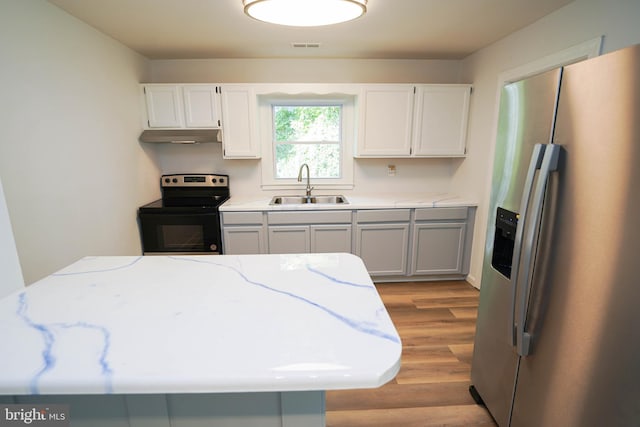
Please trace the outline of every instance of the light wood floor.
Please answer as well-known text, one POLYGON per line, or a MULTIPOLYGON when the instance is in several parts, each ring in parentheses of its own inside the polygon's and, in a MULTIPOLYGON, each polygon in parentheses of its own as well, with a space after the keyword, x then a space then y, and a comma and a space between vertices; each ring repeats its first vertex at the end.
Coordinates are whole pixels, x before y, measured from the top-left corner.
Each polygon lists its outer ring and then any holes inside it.
POLYGON ((478 304, 479 292, 466 282, 436 282, 377 284, 378 290, 402 340, 403 346, 401 369, 394 380, 379 389, 336 391, 327 392, 327 427, 379 427, 386 426, 411 427, 448 426, 471 427, 496 427, 486 409, 475 404, 468 392, 475 325, 478 304))

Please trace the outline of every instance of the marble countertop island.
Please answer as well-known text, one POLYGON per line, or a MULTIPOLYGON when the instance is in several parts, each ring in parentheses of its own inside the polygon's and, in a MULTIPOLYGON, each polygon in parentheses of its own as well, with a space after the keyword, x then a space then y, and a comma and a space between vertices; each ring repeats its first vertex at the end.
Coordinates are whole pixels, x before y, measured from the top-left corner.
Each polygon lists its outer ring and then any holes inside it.
POLYGON ((95 257, 87 257, 24 289, 0 299, 0 323, 2 342, 0 349, 0 395, 207 393, 319 390, 377 387, 393 379, 400 367, 401 345, 399 337, 361 260, 350 254, 310 254, 298 255, 95 257))

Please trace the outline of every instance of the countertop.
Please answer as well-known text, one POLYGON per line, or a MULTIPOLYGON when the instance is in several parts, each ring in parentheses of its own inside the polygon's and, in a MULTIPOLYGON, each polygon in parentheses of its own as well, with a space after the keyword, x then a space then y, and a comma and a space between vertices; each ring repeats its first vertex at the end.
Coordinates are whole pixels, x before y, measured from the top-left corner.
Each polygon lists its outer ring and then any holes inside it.
POLYGON ((0 351, 0 394, 19 394, 200 393, 320 390, 378 387, 394 378, 400 367, 401 341, 361 260, 350 253, 290 255, 87 257, 32 285, 0 299, 1 346, 0 351))
MULTIPOLYGON (((268 205, 273 196, 246 196, 232 197, 219 207, 219 211, 267 211, 290 210, 343 210, 366 209, 390 209, 413 208, 453 207, 476 206, 478 202, 447 193, 412 193, 408 194, 345 195, 349 204, 311 204, 289 205, 268 205)), ((343 194, 339 192, 323 192, 319 191, 313 195, 334 194, 343 194)))

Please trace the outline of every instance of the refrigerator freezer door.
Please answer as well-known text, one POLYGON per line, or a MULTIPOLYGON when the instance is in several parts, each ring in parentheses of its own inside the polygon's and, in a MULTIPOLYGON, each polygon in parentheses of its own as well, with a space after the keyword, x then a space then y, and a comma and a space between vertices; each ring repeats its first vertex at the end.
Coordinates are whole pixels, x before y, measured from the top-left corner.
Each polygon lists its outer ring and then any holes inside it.
POLYGON ((640 110, 640 45, 567 67, 563 74, 554 142, 563 148, 558 168, 549 183, 539 242, 526 328, 531 337, 531 355, 521 358, 511 423, 513 427, 562 426, 591 427, 640 425, 640 323, 638 269, 640 249, 640 110))
POLYGON ((508 426, 517 368, 518 358, 509 335, 511 330, 513 288, 510 279, 491 266, 496 230, 496 213, 498 206, 515 213, 519 210, 528 171, 535 145, 548 143, 551 137, 560 75, 559 69, 526 80, 509 84, 502 90, 494 166, 489 220, 485 250, 481 291, 471 376, 472 383, 494 418, 501 427, 508 426))

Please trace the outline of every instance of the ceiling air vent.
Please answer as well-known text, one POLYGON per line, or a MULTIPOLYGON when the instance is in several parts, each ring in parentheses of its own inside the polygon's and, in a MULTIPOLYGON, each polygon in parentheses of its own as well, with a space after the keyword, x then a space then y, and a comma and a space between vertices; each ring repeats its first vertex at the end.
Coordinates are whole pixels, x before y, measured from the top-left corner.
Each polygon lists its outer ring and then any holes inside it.
POLYGON ((290 45, 294 48, 320 48, 321 43, 317 42, 294 42, 290 45))

